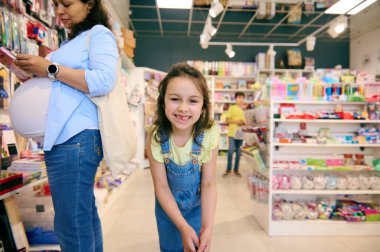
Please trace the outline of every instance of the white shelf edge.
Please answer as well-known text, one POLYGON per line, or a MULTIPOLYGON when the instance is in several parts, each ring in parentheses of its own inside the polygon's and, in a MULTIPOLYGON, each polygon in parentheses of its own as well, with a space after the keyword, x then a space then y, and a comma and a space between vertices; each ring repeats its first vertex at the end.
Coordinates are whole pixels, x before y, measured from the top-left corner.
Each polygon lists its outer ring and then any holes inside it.
POLYGON ((376 195, 374 194, 380 194, 380 190, 294 190, 291 189, 287 190, 272 190, 272 194, 289 194, 308 195, 342 195, 353 194, 357 195, 370 194, 376 195))
POLYGON ((350 148, 355 147, 359 148, 360 147, 380 147, 380 144, 311 144, 293 143, 274 143, 273 146, 277 146, 284 147, 284 146, 289 147, 352 147, 350 148))
POLYGON ((256 91, 249 89, 216 89, 213 91, 218 92, 252 92, 252 93, 256 91))
POLYGON ((274 122, 287 122, 298 123, 302 122, 321 123, 359 123, 357 124, 364 123, 380 123, 380 120, 338 120, 330 119, 332 120, 326 119, 314 119, 316 120, 310 119, 273 119, 274 122))
MULTIPOLYGON (((233 104, 237 102, 235 101, 214 101, 214 103, 226 103, 233 104)), ((251 103, 254 101, 249 101, 245 100, 244 103, 251 103)))
POLYGON ((48 181, 48 180, 47 176, 36 181, 30 183, 17 189, 6 193, 2 195, 0 195, 0 200, 4 199, 18 193, 28 190, 33 188, 33 187, 48 181))
POLYGON ((269 234, 272 236, 325 236, 329 235, 334 236, 376 236, 380 235, 380 222, 352 222, 332 220, 285 220, 273 221, 273 219, 270 223, 270 230, 269 234))
POLYGON ((204 75, 205 78, 210 78, 214 77, 216 79, 238 79, 236 80, 243 79, 248 80, 252 79, 256 79, 256 76, 226 76, 210 75, 204 75))
POLYGON ((332 102, 324 101, 309 101, 291 100, 272 100, 273 103, 276 104, 286 103, 295 104, 332 104, 353 105, 363 105, 367 102, 354 102, 336 101, 330 101, 332 102))
POLYGON ((272 169, 272 171, 277 172, 286 172, 290 171, 303 172, 310 172, 308 171, 315 172, 380 172, 380 171, 374 170, 350 170, 328 169, 322 170, 324 169, 308 169, 310 170, 304 169, 272 169))

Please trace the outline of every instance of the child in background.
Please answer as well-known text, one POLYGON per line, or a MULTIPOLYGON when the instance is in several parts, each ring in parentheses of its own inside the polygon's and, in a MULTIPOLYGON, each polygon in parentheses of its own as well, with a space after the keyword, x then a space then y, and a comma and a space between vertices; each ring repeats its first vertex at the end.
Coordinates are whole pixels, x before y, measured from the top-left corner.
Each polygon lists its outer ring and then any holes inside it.
POLYGON ((157 103, 157 116, 152 130, 147 140, 147 151, 154 184, 156 199, 156 205, 155 210, 161 251, 173 252, 192 251, 210 251, 216 204, 216 190, 215 171, 219 140, 219 129, 210 118, 209 107, 210 103, 206 80, 198 70, 183 63, 179 63, 172 66, 167 75, 159 85, 159 95, 157 103))
POLYGON ((234 171, 235 175, 240 177, 242 176, 239 170, 239 164, 241 153, 240 148, 243 142, 242 133, 240 127, 245 124, 245 119, 243 111, 245 94, 242 92, 236 92, 235 95, 236 105, 231 106, 228 110, 226 114, 226 121, 229 125, 228 128, 229 146, 227 164, 227 170, 223 173, 223 177, 228 176, 231 172, 233 155, 234 151, 236 154, 235 158, 234 171))

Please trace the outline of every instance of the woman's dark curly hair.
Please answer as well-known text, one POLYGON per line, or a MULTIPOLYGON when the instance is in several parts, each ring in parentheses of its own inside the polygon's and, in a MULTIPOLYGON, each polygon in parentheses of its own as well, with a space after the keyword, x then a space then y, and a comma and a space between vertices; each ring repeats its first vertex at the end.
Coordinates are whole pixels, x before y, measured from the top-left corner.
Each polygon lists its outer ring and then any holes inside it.
MULTIPOLYGON (((99 24, 104 26, 111 30, 111 25, 110 25, 107 11, 104 8, 102 4, 101 0, 80 0, 81 2, 85 4, 89 4, 89 8, 90 8, 89 12, 86 18, 81 22, 77 24, 73 24, 73 25, 69 34, 68 33, 69 39, 73 39, 74 38, 82 32, 90 29, 94 26, 99 24)), ((57 2, 61 2, 63 0, 56 0, 54 1, 57 7, 57 2)))
MULTIPOLYGON (((152 132, 156 131, 154 134, 154 138, 158 143, 162 143, 168 140, 169 135, 172 131, 171 123, 166 116, 165 111, 165 96, 167 88, 169 83, 173 78, 180 77, 189 78, 196 86, 202 95, 203 97, 203 103, 201 115, 199 119, 194 126, 194 133, 193 137, 195 142, 197 136, 202 133, 206 129, 210 129, 214 122, 210 118, 210 113, 209 108, 210 102, 207 84, 207 82, 201 72, 196 69, 185 63, 177 63, 170 68, 165 78, 160 82, 159 87, 159 94, 157 102, 157 106, 156 117, 154 123, 153 131, 152 132)), ((197 144, 201 145, 201 143, 197 143, 197 144)))

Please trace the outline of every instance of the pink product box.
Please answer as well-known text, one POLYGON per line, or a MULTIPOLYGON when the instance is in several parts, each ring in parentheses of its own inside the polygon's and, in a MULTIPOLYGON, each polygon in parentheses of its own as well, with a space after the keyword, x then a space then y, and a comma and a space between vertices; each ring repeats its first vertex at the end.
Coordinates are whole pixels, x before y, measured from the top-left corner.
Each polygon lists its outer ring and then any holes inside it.
POLYGON ((344 160, 342 159, 326 159, 326 165, 329 166, 344 166, 345 164, 344 160))

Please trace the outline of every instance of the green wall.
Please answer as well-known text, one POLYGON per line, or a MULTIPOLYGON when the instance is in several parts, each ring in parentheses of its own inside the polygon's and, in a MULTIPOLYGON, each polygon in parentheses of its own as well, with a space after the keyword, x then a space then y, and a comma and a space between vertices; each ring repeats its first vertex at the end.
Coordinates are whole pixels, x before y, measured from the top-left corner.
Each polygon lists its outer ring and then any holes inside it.
MULTIPOLYGON (((255 55, 259 52, 265 52, 269 47, 250 47, 246 46, 234 47, 236 54, 234 58, 229 59, 224 52, 226 46, 210 46, 205 50, 200 47, 199 42, 199 38, 174 38, 138 37, 136 43, 135 56, 134 60, 137 67, 148 67, 163 71, 167 71, 170 66, 175 63, 188 60, 221 61, 237 61, 250 62, 255 61, 255 55)), ((306 52, 305 44, 301 45, 302 57, 314 57, 316 68, 331 68, 337 65, 342 65, 343 68, 349 68, 349 41, 325 42, 317 40, 314 51, 310 52, 306 52)), ((275 47, 276 54, 276 61, 281 57, 286 63, 286 50, 289 47, 275 47)))

